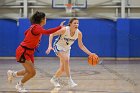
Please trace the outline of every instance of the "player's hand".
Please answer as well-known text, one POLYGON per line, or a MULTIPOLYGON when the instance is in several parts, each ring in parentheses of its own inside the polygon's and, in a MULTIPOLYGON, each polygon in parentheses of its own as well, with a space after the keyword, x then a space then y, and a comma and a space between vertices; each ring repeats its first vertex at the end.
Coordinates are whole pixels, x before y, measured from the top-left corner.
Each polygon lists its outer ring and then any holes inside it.
POLYGON ((97 57, 99 61, 99 58, 97 54, 95 53, 90 53, 89 56, 93 55, 97 57))
POLYGON ((46 54, 49 54, 51 50, 55 50, 51 47, 48 47, 47 51, 46 49, 46 54))
POLYGON ((61 25, 63 27, 65 22, 67 21, 63 21, 60 23, 60 27, 61 25))
POLYGON ((90 53, 89 56, 92 55, 97 55, 94 53, 90 53))

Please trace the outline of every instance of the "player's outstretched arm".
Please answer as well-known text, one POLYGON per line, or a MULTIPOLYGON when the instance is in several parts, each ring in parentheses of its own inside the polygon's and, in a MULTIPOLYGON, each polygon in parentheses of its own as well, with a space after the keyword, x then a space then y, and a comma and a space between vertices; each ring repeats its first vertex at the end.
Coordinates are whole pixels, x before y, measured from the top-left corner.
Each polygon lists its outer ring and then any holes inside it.
POLYGON ((46 49, 46 54, 49 54, 52 49, 53 51, 52 45, 53 37, 59 35, 64 34, 65 33, 65 29, 67 28, 64 27, 58 31, 54 33, 49 36, 49 43, 47 51, 46 49))
POLYGON ((82 34, 79 30, 78 37, 78 42, 79 48, 89 55, 91 55, 95 53, 91 53, 84 45, 82 41, 82 34))
POLYGON ((60 30, 64 25, 65 21, 63 21, 59 24, 61 25, 55 28, 52 28, 45 31, 45 33, 43 32, 41 33, 47 34, 51 34, 55 32, 60 30))
POLYGON ((33 32, 35 35, 41 34, 45 34, 48 35, 58 31, 62 28, 63 28, 65 20, 64 22, 63 20, 60 24, 60 26, 54 28, 46 29, 45 29, 40 26, 36 26, 33 32))

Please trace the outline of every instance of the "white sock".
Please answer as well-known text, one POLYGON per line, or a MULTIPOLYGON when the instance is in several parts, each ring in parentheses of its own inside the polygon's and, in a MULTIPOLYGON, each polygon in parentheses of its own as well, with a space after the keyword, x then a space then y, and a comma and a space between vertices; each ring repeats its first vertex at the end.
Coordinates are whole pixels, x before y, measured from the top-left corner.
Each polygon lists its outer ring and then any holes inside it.
POLYGON ((13 76, 16 77, 17 77, 17 71, 15 71, 14 73, 13 71, 13 76))
POLYGON ((68 78, 69 81, 73 81, 71 76, 69 77, 68 78))
POLYGON ((21 82, 21 81, 17 82, 20 83, 18 84, 23 86, 25 84, 21 82))
POLYGON ((52 79, 58 79, 58 77, 54 76, 53 75, 52 79))
POLYGON ((53 78, 58 79, 60 77, 54 76, 53 77, 53 78))

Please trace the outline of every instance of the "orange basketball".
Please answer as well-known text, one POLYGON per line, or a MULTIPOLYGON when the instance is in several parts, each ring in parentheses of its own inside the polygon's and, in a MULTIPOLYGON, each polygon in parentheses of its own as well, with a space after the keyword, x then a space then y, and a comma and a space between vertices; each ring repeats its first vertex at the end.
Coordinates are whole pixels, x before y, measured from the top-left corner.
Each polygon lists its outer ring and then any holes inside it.
POLYGON ((88 64, 93 65, 91 66, 96 66, 99 62, 99 57, 95 54, 88 56, 88 64))

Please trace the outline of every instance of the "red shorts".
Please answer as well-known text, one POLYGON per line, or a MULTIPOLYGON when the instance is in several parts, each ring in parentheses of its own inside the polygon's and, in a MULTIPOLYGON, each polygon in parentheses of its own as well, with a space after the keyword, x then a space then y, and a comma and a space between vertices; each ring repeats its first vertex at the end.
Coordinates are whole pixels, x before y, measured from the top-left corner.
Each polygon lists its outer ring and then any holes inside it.
POLYGON ((35 51, 34 50, 30 50, 25 48, 20 45, 20 47, 19 45, 17 49, 16 50, 16 58, 17 62, 24 63, 25 63, 25 60, 30 61, 33 63, 34 63, 34 53, 35 51))

